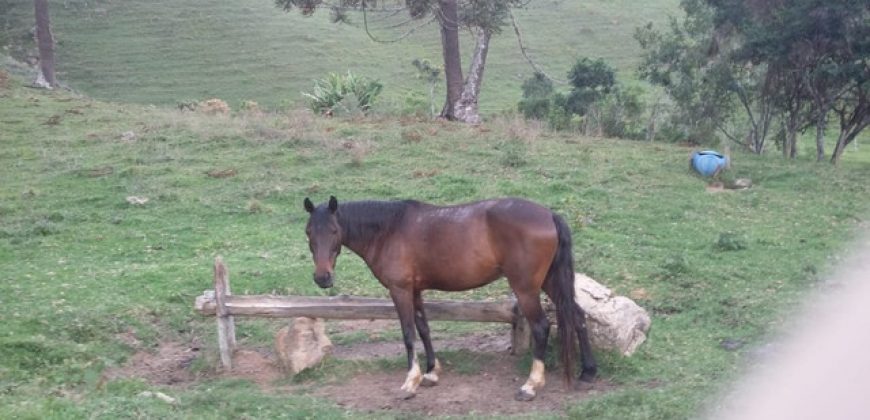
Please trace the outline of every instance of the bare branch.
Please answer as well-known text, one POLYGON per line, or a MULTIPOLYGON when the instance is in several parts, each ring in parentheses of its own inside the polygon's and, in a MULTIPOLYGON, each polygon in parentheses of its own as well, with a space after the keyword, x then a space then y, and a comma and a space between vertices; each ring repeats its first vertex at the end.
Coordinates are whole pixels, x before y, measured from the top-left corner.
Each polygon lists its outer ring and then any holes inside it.
POLYGON ((368 23, 368 17, 367 8, 364 0, 362 4, 362 9, 364 24, 364 28, 367 35, 372 41, 379 43, 393 43, 398 42, 406 38, 415 32, 419 29, 429 24, 436 19, 434 16, 421 24, 411 28, 403 34, 396 38, 388 40, 382 40, 375 37, 370 31, 368 23))
POLYGON ((546 72, 530 58, 524 45, 522 35, 515 17, 511 10, 508 10, 512 25, 514 29, 522 55, 536 72, 540 73, 552 81, 559 84, 568 84, 568 82, 564 80, 556 79, 546 72))

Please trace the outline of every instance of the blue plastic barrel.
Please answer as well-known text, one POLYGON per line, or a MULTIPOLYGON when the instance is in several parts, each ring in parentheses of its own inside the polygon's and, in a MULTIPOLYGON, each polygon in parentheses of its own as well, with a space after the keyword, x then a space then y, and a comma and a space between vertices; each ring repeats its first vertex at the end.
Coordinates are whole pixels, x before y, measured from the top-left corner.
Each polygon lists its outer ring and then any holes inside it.
POLYGON ((711 176, 726 168, 728 164, 728 158, 725 156, 715 151, 708 150, 706 151, 697 151, 692 154, 691 159, 691 165, 693 169, 703 176, 711 176))

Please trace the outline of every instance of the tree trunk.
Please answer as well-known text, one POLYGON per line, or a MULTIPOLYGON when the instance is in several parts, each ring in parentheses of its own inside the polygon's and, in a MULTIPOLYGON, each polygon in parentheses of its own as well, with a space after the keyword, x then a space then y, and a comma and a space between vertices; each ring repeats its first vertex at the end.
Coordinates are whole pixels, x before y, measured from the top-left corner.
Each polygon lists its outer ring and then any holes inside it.
POLYGON ((797 118, 796 113, 789 113, 784 124, 785 135, 784 142, 783 153, 784 157, 794 159, 797 153, 796 149, 797 133, 797 118))
POLYGON ((490 40, 492 34, 488 31, 483 29, 479 29, 474 53, 468 74, 464 84, 462 92, 458 100, 454 105, 454 115, 457 120, 467 123, 474 124, 479 124, 481 120, 479 113, 479 100, 485 65, 490 40))
POLYGON ((51 88, 57 85, 55 77, 54 64, 55 66, 54 51, 54 41, 50 29, 49 7, 47 0, 34 0, 34 5, 36 25, 36 35, 39 55, 40 67, 40 74, 36 81, 37 86, 51 88))
POLYGON ((839 136, 832 154, 830 162, 835 165, 838 163, 841 156, 847 144, 846 139, 846 133, 841 132, 839 136))
POLYGON ((460 98, 463 88, 463 80, 460 54, 458 9, 457 0, 438 0, 439 8, 438 15, 440 26, 446 85, 446 101, 440 117, 451 120, 455 119, 454 105, 460 98))
POLYGON ((826 127, 827 119, 826 113, 822 112, 817 119, 816 126, 816 135, 817 157, 817 162, 823 161, 825 157, 824 144, 824 135, 826 127))

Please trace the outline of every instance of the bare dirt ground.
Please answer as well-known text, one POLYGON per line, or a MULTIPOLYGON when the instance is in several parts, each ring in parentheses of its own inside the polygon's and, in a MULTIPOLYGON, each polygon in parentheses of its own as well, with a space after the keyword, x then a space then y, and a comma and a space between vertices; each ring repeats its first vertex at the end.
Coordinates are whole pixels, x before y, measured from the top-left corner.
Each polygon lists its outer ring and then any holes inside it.
MULTIPOLYGON (((267 392, 303 392, 333 400, 339 406, 362 412, 387 411, 434 415, 478 414, 483 415, 554 412, 563 410, 566 403, 575 402, 614 388, 611 384, 600 381, 591 386, 575 389, 564 385, 561 369, 547 373, 547 384, 532 402, 518 402, 513 399, 514 393, 525 382, 527 372, 517 371, 517 357, 510 355, 509 329, 495 328, 488 331, 465 334, 459 337, 432 339, 436 350, 468 351, 488 354, 486 366, 479 366, 473 374, 458 372, 449 365, 444 366, 439 385, 429 388, 420 388, 416 397, 408 400, 400 399, 398 389, 405 377, 404 369, 386 372, 378 371, 354 375, 339 383, 275 386, 274 383, 285 376, 276 363, 271 349, 241 348, 233 355, 234 367, 232 372, 219 373, 213 372, 195 373, 189 368, 197 357, 204 357, 198 339, 185 343, 167 341, 159 344, 156 349, 142 350, 134 354, 125 365, 108 370, 104 375, 107 380, 122 378, 140 378, 152 384, 182 388, 194 384, 199 380, 219 376, 251 380, 267 392)), ((369 360, 398 357, 405 353, 400 341, 388 340, 336 346, 331 357, 347 360, 369 360)), ((332 331, 367 331, 374 335, 395 327, 394 322, 344 321, 331 326, 332 331)), ((118 338, 133 345, 137 340, 128 334, 118 338)))

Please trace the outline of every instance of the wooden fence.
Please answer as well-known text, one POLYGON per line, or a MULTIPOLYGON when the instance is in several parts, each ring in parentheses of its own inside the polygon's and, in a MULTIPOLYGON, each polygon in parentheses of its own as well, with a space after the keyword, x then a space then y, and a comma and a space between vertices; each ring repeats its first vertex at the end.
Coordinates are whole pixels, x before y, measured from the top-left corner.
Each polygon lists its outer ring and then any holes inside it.
MULTIPOLYGON (((228 271, 221 257, 217 257, 214 266, 214 290, 206 291, 195 300, 195 310, 204 316, 217 316, 218 340, 221 363, 225 369, 232 369, 232 355, 236 346, 234 316, 246 317, 284 318, 301 317, 335 319, 398 319, 392 300, 351 296, 317 297, 258 295, 231 295, 228 271)), ((512 327, 512 353, 518 354, 528 350, 530 329, 514 301, 441 301, 425 301, 425 309, 428 320, 511 323, 512 327)))

